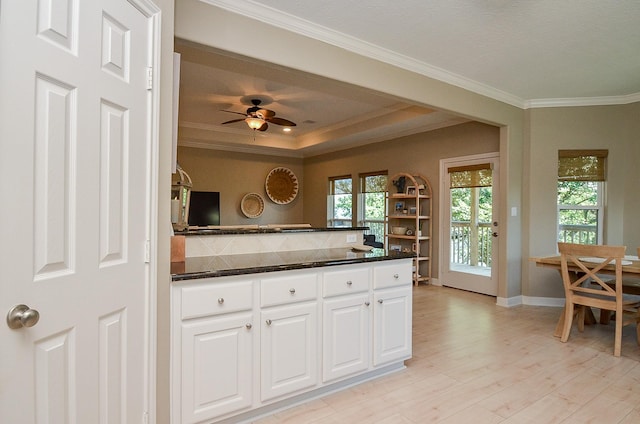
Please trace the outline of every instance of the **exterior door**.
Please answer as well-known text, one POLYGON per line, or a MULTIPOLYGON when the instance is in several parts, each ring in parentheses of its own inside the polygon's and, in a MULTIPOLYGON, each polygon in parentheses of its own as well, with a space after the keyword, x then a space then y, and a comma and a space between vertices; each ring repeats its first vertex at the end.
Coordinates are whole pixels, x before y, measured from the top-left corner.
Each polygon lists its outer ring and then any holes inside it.
POLYGON ((149 392, 149 265, 145 253, 149 243, 151 207, 151 165, 153 90, 148 89, 148 68, 156 56, 153 37, 158 28, 150 2, 139 0, 4 0, 0 2, 0 168, 1 181, 0 236, 0 423, 142 423, 146 416, 149 392), (14 328, 10 328, 7 313, 14 310, 14 328), (27 305, 23 310, 12 309, 19 304, 27 305))
POLYGON ((441 194, 440 198, 442 223, 440 238, 441 242, 440 265, 440 280, 443 285, 493 296, 497 296, 498 282, 498 257, 499 227, 498 208, 499 154, 485 154, 466 157, 442 160, 440 166, 441 194))

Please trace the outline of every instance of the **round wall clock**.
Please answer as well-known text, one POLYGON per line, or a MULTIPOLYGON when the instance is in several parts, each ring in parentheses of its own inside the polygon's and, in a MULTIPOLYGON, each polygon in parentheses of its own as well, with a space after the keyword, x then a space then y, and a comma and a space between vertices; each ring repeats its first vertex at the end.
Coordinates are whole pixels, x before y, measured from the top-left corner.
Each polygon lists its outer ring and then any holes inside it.
POLYGON ((297 195, 299 187, 298 181, 296 176, 290 169, 283 167, 277 167, 270 171, 266 178, 265 185, 266 192, 268 196, 274 203, 281 204, 287 204, 294 200, 297 195))

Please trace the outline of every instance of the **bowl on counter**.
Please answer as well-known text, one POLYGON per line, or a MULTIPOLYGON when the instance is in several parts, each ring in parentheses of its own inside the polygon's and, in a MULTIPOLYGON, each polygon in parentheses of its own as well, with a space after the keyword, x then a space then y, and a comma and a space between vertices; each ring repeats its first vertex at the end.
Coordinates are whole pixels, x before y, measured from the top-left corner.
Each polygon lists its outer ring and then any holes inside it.
POLYGON ((397 235, 404 235, 406 234, 408 229, 407 227, 397 226, 392 226, 391 231, 392 229, 392 234, 397 235))

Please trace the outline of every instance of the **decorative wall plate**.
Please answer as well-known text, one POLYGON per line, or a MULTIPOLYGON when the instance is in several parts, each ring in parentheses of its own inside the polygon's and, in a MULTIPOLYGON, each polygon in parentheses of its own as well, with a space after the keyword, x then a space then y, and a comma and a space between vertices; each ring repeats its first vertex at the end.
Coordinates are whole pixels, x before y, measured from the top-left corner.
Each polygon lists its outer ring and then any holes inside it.
POLYGON ((246 217, 251 218, 256 218, 262 215, 264 208, 264 199, 260 194, 256 193, 248 193, 242 198, 241 203, 241 210, 246 217))
POLYGON ((268 196, 274 203, 281 204, 287 204, 294 200, 297 195, 299 186, 297 178, 293 172, 289 169, 284 167, 277 167, 270 171, 266 178, 265 185, 266 192, 268 196))

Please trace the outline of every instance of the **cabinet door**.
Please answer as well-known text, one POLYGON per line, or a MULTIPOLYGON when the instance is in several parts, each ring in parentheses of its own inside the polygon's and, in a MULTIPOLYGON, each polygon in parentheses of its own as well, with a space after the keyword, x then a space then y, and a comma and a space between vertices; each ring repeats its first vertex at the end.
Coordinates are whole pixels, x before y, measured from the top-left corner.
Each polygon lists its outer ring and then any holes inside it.
POLYGON ((323 382, 325 382, 367 370, 370 362, 370 300, 368 292, 360 295, 350 296, 345 296, 324 301, 323 308, 323 382))
POLYGON ((182 423, 195 423, 247 408, 252 405, 252 347, 253 343, 252 316, 251 312, 198 321, 184 321, 181 328, 182 346, 182 375, 181 389, 182 423))
POLYGON ((316 385, 318 380, 318 357, 317 302, 269 309, 261 312, 261 396, 263 402, 274 398, 316 385))
POLYGON ((398 360, 410 359, 412 352, 412 288, 408 287, 374 291, 374 352, 373 365, 377 366, 398 360))

